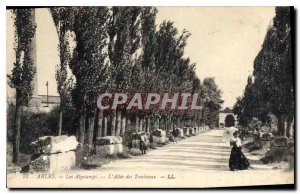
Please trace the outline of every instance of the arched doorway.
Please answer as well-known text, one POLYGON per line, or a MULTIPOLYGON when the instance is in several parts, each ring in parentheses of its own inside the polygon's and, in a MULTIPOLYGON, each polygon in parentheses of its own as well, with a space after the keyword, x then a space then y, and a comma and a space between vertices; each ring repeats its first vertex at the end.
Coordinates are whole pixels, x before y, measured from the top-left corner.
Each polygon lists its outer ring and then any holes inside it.
POLYGON ((225 127, 228 127, 235 126, 235 121, 234 116, 230 115, 227 115, 225 119, 225 127))

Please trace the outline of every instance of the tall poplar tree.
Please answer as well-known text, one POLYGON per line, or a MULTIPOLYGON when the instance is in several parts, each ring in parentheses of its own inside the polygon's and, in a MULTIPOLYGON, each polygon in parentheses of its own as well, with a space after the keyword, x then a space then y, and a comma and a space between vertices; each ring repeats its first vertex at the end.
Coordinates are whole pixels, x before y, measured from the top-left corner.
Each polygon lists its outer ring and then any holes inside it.
POLYGON ((108 14, 108 8, 104 7, 77 7, 74 26, 73 30, 75 34, 76 47, 74 50, 73 58, 70 64, 70 68, 76 79, 75 87, 72 92, 73 102, 78 110, 80 126, 78 133, 78 138, 81 143, 92 145, 94 130, 96 109, 96 101, 104 86, 107 80, 107 64, 106 60, 107 54, 106 50, 107 46, 107 36, 106 29, 108 14))
POLYGON ((18 165, 19 163, 20 134, 21 126, 21 121, 23 109, 24 106, 28 106, 28 104, 32 96, 33 86, 32 82, 36 71, 33 60, 30 53, 32 48, 31 46, 32 40, 35 34, 36 29, 36 25, 32 19, 35 13, 34 9, 14 9, 13 12, 15 19, 14 25, 15 27, 15 46, 14 48, 16 56, 16 61, 12 70, 11 74, 7 76, 8 78, 8 83, 10 87, 15 88, 16 92, 16 105, 14 121, 13 146, 13 162, 18 165))
POLYGON ((67 69, 71 58, 70 43, 70 39, 69 35, 73 27, 75 14, 75 9, 72 7, 54 7, 50 9, 56 29, 58 36, 59 42, 58 47, 60 62, 56 68, 56 74, 57 90, 59 94, 60 98, 59 118, 58 127, 58 135, 61 135, 62 132, 63 112, 67 105, 69 104, 71 97, 72 84, 73 80, 70 78, 68 78, 68 74, 67 69))

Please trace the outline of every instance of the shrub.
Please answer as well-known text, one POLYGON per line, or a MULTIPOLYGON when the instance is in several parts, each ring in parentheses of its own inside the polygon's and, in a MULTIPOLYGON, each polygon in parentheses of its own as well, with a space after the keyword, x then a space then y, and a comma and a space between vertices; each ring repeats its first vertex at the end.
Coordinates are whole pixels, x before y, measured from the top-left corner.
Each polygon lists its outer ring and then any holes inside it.
POLYGON ((249 130, 254 131, 256 130, 259 131, 262 125, 262 123, 258 118, 254 117, 251 121, 248 126, 249 130))
POLYGON ((132 148, 132 142, 134 138, 134 135, 135 131, 129 130, 125 130, 125 132, 123 136, 123 145, 127 146, 128 148, 132 148))
MULTIPOLYGON (((30 108, 26 107, 24 108, 21 121, 20 142, 20 151, 24 153, 29 153, 29 146, 31 142, 36 141, 39 137, 46 136, 57 135, 58 128, 59 114, 59 108, 58 106, 49 112, 34 111, 30 108)), ((73 108, 69 108, 64 111, 63 118, 63 134, 74 135, 76 134, 76 126, 78 122, 76 122, 75 110, 73 108)), ((7 104, 7 141, 12 142, 14 122, 15 106, 13 103, 7 104)))
POLYGON ((269 133, 270 131, 274 136, 278 131, 278 126, 277 128, 278 124, 278 120, 274 114, 268 114, 268 118, 267 120, 269 129, 269 133))
POLYGON ((6 112, 7 118, 7 140, 8 142, 12 142, 13 134, 14 121, 14 117, 15 107, 13 103, 9 103, 8 105, 7 103, 7 114, 6 112))

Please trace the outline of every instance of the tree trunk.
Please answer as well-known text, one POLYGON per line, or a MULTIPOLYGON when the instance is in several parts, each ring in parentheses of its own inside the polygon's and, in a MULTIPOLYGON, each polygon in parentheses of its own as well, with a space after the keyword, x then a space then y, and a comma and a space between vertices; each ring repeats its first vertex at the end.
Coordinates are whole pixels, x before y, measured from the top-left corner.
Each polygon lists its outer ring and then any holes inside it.
POLYGON ((285 130, 284 123, 285 125, 284 121, 285 121, 283 116, 279 115, 281 116, 278 116, 278 135, 280 136, 284 136, 285 134, 284 135, 285 130))
POLYGON ((166 122, 165 129, 167 133, 168 134, 170 127, 170 119, 169 115, 167 115, 165 121, 166 122))
POLYGON ((171 114, 170 116, 169 114, 168 123, 169 127, 168 128, 168 132, 173 129, 172 118, 171 114))
POLYGON ((164 119, 164 128, 163 129, 166 133, 167 134, 168 134, 169 126, 169 116, 167 115, 164 119))
POLYGON ((112 114, 111 129, 111 136, 115 136, 116 128, 116 112, 115 110, 112 114))
POLYGON ((131 131, 132 130, 132 126, 131 121, 126 115, 126 119, 125 128, 126 130, 131 131))
POLYGON ((136 116, 135 129, 136 132, 140 131, 139 130, 139 117, 136 116))
POLYGON ((158 129, 161 129, 161 125, 160 118, 158 118, 157 121, 158 129))
POLYGON ((121 116, 121 135, 124 135, 126 128, 126 114, 125 114, 121 116))
POLYGON ((102 136, 103 126, 103 110, 99 110, 98 113, 99 111, 98 120, 98 128, 97 137, 101 137, 102 136))
POLYGON ((293 129, 293 125, 292 127, 293 122, 293 118, 287 118, 287 120, 286 133, 285 132, 286 137, 291 138, 293 133, 292 131, 293 129))
POLYGON ((93 145, 93 139, 94 133, 95 121, 96 115, 93 115, 95 116, 89 118, 89 122, 88 133, 88 143, 89 145, 93 145))
POLYGON ((16 105, 15 114, 15 122, 14 131, 13 148, 13 163, 16 163, 14 164, 19 165, 19 159, 20 151, 19 153, 20 143, 20 135, 21 125, 22 111, 23 107, 20 105, 16 105))
POLYGON ((88 114, 90 112, 86 112, 88 113, 85 115, 85 135, 84 142, 85 144, 89 144, 90 146, 89 142, 90 144, 90 135, 91 137, 90 133, 91 119, 88 114))
POLYGON ((141 119, 142 118, 138 117, 138 132, 140 132, 141 119))
POLYGON ((150 128, 151 122, 150 117, 147 117, 147 124, 146 131, 149 132, 150 132, 150 128))
POLYGON ((144 129, 146 133, 148 130, 148 117, 145 117, 144 124, 144 129))
POLYGON ((181 116, 180 115, 177 119, 177 123, 180 129, 181 128, 182 128, 181 120, 181 116))
POLYGON ((142 120, 142 131, 146 131, 146 121, 145 123, 146 119, 144 117, 142 120))
POLYGON ((140 118, 139 121, 139 132, 143 131, 143 118, 140 118))
POLYGON ((158 129, 159 127, 159 119, 156 117, 154 117, 154 129, 158 129))
POLYGON ((158 118, 158 127, 160 130, 162 126, 161 122, 161 118, 158 118))
POLYGON ((59 123, 58 127, 59 125, 58 130, 58 136, 60 136, 62 132, 62 121, 63 117, 62 119, 63 116, 62 107, 60 107, 59 112, 59 123))
POLYGON ((121 131, 121 113, 122 112, 118 111, 115 113, 117 114, 116 119, 116 135, 119 136, 121 131))
POLYGON ((168 132, 169 126, 169 115, 167 115, 164 119, 164 124, 165 122, 164 129, 167 133, 168 132))
POLYGON ((92 142, 95 142, 98 136, 99 130, 99 125, 98 127, 99 121, 99 113, 100 115, 99 111, 100 113, 99 109, 96 108, 95 111, 94 119, 93 132, 92 142))
POLYGON ((153 120, 154 119, 151 115, 149 118, 149 131, 147 132, 151 132, 151 129, 155 128, 155 126, 154 128, 155 124, 153 120))
POLYGON ((169 133, 172 129, 173 131, 173 123, 171 115, 169 118, 169 127, 168 131, 169 133))
POLYGON ((172 117, 171 120, 171 126, 172 126, 171 130, 173 131, 175 127, 176 123, 175 125, 175 119, 177 118, 172 117))
POLYGON ((84 144, 84 140, 85 134, 84 136, 85 128, 85 118, 84 114, 81 114, 79 120, 80 123, 79 126, 78 140, 80 144, 81 142, 82 146, 84 144))
POLYGON ((107 117, 106 114, 103 118, 103 134, 102 132, 103 136, 103 137, 107 136, 107 124, 108 120, 107 122, 107 117))

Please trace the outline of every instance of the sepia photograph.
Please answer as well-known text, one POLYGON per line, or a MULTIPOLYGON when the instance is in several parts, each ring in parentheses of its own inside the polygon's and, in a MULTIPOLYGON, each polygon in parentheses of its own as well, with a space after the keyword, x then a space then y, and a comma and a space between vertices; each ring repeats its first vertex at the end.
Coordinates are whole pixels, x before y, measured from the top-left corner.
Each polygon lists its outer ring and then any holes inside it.
POLYGON ((149 189, 162 188, 264 188, 295 188, 295 110, 295 79, 296 75, 295 52, 295 7, 283 6, 227 7, 177 6, 71 6, 19 7, 7 6, 6 11, 6 184, 6 188, 145 188, 149 189))

